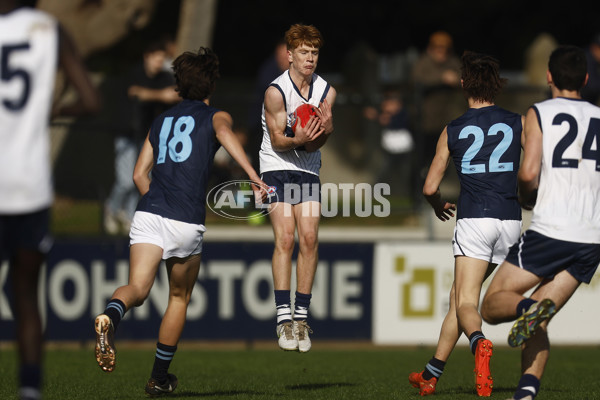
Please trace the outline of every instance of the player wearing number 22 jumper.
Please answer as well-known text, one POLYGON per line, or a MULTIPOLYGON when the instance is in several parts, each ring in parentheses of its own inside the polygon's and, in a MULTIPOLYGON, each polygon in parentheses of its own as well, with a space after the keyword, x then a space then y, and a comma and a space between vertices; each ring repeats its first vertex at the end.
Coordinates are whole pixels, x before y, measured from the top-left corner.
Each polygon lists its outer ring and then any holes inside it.
POLYGON ((454 163, 460 182, 457 217, 453 240, 453 251, 455 259, 455 275, 449 298, 449 310, 443 322, 435 354, 421 373, 413 372, 409 377, 410 384, 419 389, 421 395, 432 395, 448 359, 462 333, 468 338, 471 350, 475 357, 476 391, 481 396, 490 396, 493 386, 490 365, 493 347, 482 331, 482 320, 478 310, 482 283, 505 257, 510 246, 518 239, 521 229, 521 210, 517 195, 517 173, 519 168, 524 117, 494 105, 494 100, 505 82, 498 74, 498 62, 489 56, 466 51, 461 60, 461 83, 470 108, 466 113, 449 123, 440 136, 423 190, 425 196, 439 219, 445 221, 452 217, 456 205, 443 201, 438 187, 451 158, 454 163))
POLYGON ((209 106, 209 99, 218 77, 218 58, 210 49, 201 48, 197 53, 185 52, 173 62, 177 90, 183 101, 165 112, 154 121, 139 156, 134 172, 134 181, 142 197, 135 212, 130 231, 130 272, 128 285, 117 288, 103 313, 97 316, 95 326, 97 336, 96 359, 103 371, 110 372, 115 368, 115 352, 113 334, 128 309, 142 304, 149 294, 161 260, 165 260, 169 283, 169 300, 159 331, 155 360, 150 378, 145 387, 146 393, 151 396, 172 392, 177 385, 177 377, 167 372, 186 320, 186 310, 199 273, 205 218, 206 187, 216 151, 222 145, 253 181, 255 193, 259 195, 260 185, 264 185, 252 167, 243 148, 232 131, 232 120, 229 114, 209 106))

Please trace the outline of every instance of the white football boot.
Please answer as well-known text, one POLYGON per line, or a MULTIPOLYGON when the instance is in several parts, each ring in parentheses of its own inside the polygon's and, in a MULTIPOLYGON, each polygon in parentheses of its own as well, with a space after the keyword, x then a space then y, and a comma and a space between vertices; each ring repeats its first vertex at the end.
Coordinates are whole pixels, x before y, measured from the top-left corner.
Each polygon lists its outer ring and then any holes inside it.
POLYGON ((293 322, 294 330, 294 335, 296 336, 298 345, 298 352, 308 352, 311 348, 311 341, 308 333, 313 333, 312 329, 311 329, 306 320, 299 320, 293 322))
POLYGON ((276 331, 278 338, 278 343, 280 348, 286 351, 294 351, 298 350, 298 341, 295 334, 294 324, 290 321, 286 321, 277 325, 276 331))

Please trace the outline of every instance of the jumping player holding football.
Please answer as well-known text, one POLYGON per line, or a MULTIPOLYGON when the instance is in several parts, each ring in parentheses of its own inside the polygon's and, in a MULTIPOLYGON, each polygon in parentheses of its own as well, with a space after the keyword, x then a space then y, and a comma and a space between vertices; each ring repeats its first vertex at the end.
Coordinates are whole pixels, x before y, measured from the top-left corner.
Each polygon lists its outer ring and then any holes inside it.
POLYGON ((334 130, 331 109, 337 93, 327 82, 315 73, 323 38, 321 34, 313 25, 294 24, 285 34, 290 67, 271 83, 265 93, 262 115, 263 139, 259 155, 262 180, 270 187, 270 217, 273 228, 275 241, 272 265, 277 316, 277 332, 280 347, 284 350, 307 352, 312 347, 309 335, 312 331, 307 323, 312 287, 318 260, 318 228, 320 217, 320 187, 319 172, 321 164, 320 148, 334 130), (292 255, 295 245, 295 230, 298 229, 299 249, 297 262, 295 302, 293 316, 291 308, 291 294, 292 255), (296 121, 294 110, 306 103, 313 105, 315 114, 291 129, 296 121))

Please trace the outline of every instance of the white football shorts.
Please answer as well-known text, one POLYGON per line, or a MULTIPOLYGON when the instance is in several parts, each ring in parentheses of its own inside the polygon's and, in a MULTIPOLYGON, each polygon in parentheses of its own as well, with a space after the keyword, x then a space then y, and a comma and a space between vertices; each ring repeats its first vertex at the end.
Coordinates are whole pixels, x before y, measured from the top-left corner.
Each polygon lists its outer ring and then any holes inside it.
POLYGON ((184 258, 194 254, 198 254, 202 252, 203 234, 206 230, 205 226, 201 224, 192 224, 165 218, 158 215, 146 212, 136 211, 132 221, 130 233, 130 246, 139 243, 145 243, 157 245, 163 249, 162 259, 165 260, 172 257, 184 258))
POLYGON ((496 264, 500 264, 505 258, 511 245, 518 241, 521 233, 522 222, 518 220, 501 220, 493 218, 465 218, 457 220, 452 241, 454 254, 456 256, 464 256, 484 260, 496 264))

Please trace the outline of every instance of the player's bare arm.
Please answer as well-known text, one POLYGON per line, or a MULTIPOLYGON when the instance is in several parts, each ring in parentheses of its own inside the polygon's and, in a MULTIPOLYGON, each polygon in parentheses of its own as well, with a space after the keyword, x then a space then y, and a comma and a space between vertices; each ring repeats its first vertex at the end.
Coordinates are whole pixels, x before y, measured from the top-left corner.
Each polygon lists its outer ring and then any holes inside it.
POLYGON ((149 189, 151 180, 150 173, 153 167, 153 149, 148 136, 147 136, 139 155, 134 169, 133 180, 139 192, 142 197, 149 189))
POLYGON ((334 131, 332 109, 337 93, 333 87, 331 87, 325 99, 316 110, 317 115, 321 122, 321 126, 323 130, 323 134, 313 141, 306 144, 305 149, 309 152, 317 150, 325 144, 329 136, 334 131))
POLYGON ((67 34, 60 24, 59 27, 59 64, 61 69, 64 73, 67 81, 75 90, 77 94, 78 100, 59 108, 55 107, 52 112, 52 117, 61 116, 75 116, 99 112, 101 107, 101 100, 98 92, 90 79, 82 59, 74 44, 72 38, 67 34))
POLYGON ((247 174, 250 180, 254 181, 253 189, 260 198, 266 198, 266 192, 264 189, 267 185, 261 180, 249 161, 243 148, 243 147, 232 130, 233 122, 231 115, 224 111, 219 111, 213 115, 213 127, 216 133, 216 138, 225 149, 247 174))
POLYGON ((423 189, 423 194, 432 207, 438 219, 445 222, 455 215, 453 212, 457 206, 442 199, 439 187, 450 160, 450 153, 447 144, 447 128, 444 128, 436 147, 436 153, 433 159, 428 172, 423 189))
POLYGON ((542 155, 542 133, 537 116, 533 108, 530 108, 527 113, 524 132, 525 139, 523 160, 518 175, 519 202, 524 209, 531 210, 535 204, 541 167, 542 155))
POLYGON ((270 134, 271 144, 274 150, 282 152, 294 149, 320 136, 322 132, 320 129, 321 124, 318 118, 311 117, 304 128, 300 127, 297 128, 294 137, 288 137, 284 134, 287 124, 287 116, 284 102, 281 94, 275 87, 270 87, 266 90, 264 103, 265 109, 265 117, 267 126, 270 134))
POLYGON ((165 103, 170 104, 175 103, 181 100, 180 96, 175 90, 175 86, 171 86, 160 89, 154 89, 136 85, 133 85, 128 88, 128 97, 135 97, 142 101, 156 101, 165 103))

